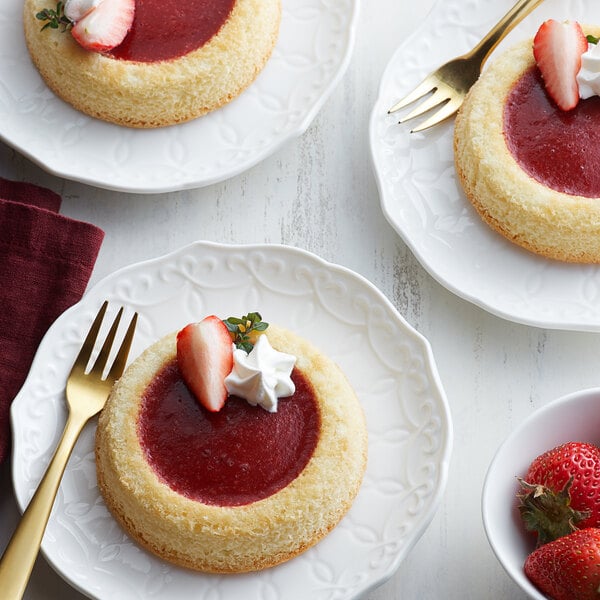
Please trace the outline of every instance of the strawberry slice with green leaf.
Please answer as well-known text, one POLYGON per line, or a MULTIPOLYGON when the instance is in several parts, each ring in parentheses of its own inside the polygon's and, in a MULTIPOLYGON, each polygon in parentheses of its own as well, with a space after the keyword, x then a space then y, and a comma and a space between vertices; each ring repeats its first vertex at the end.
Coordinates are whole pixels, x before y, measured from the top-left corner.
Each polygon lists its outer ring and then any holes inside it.
POLYGON ((202 406, 212 412, 217 412, 223 407, 228 395, 224 380, 231 371, 233 366, 233 348, 232 339, 227 328, 221 319, 212 314, 199 322, 189 324, 177 333, 177 359, 179 368, 184 381, 202 406))
POLYGON ((581 57, 588 47, 588 42, 579 23, 575 21, 560 22, 551 19, 544 22, 540 27, 534 39, 533 46, 533 52, 536 63, 542 75, 545 87, 548 93, 560 109, 567 111, 572 109, 579 103, 579 89, 576 77, 581 65, 581 57))
POLYGON ((94 7, 72 26, 71 32, 76 41, 85 49, 98 52, 105 52, 120 45, 132 26, 135 12, 135 0, 104 0, 94 7))

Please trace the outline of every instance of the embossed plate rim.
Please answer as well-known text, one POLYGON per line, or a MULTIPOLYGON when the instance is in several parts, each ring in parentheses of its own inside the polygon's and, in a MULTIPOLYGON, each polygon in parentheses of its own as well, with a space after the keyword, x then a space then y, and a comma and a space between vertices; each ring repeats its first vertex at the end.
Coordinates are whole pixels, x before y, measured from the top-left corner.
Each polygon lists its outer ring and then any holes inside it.
POLYGON ((110 600, 113 585, 127 586, 129 581, 136 582, 135 588, 117 590, 123 600, 150 597, 149 586, 160 599, 166 585, 169 600, 185 597, 191 583, 226 600, 242 597, 266 599, 280 596, 284 584, 287 599, 310 592, 311 599, 349 600, 358 597, 390 577, 433 518, 446 483, 452 440, 451 416, 428 341, 405 321, 385 296, 362 276, 295 247, 275 245, 228 245, 198 241, 165 256, 122 268, 95 285, 79 303, 64 313, 50 329, 41 344, 26 382, 13 404, 11 415, 14 434, 13 477, 19 507, 23 508, 34 489, 63 424, 62 390, 70 364, 98 304, 105 298, 122 302, 141 315, 132 353, 134 357, 152 340, 189 320, 189 312, 198 313, 196 302, 207 303, 202 311, 238 311, 237 303, 260 302, 263 316, 280 314, 272 319, 281 324, 284 313, 299 332, 308 337, 337 360, 352 380, 365 409, 370 436, 369 463, 363 486, 350 512, 330 535, 301 556, 273 569, 245 576, 221 577, 192 573, 172 567, 139 549, 116 527, 99 498, 93 465, 93 427, 84 433, 69 464, 42 548, 48 560, 67 581, 93 598, 110 600), (360 355, 335 341, 336 334, 367 343, 360 355), (125 583, 116 580, 126 567, 125 583), (107 561, 93 565, 95 555, 107 561), (107 577, 108 568, 116 569, 112 577, 107 577), (73 564, 72 555, 85 564, 73 564), (390 454, 401 460, 388 461, 390 454))
POLYGON ((187 123, 154 130, 129 129, 93 119, 75 110, 59 99, 46 87, 30 60, 22 32, 21 1, 5 0, 0 5, 0 139, 53 175, 109 190, 147 194, 197 188, 223 181, 244 172, 274 153, 287 142, 303 134, 346 71, 354 47, 360 0, 342 0, 342 4, 310 0, 285 0, 282 5, 281 33, 274 49, 273 55, 252 85, 233 101, 219 110, 187 123), (295 77, 286 77, 286 72, 295 70, 295 77))
MULTIPOLYGON (((513 4, 513 0, 470 0, 438 0, 420 27, 398 47, 388 63, 381 79, 377 99, 370 115, 369 136, 372 163, 380 195, 381 206, 386 218, 430 275, 453 293, 499 317, 522 324, 554 329, 600 331, 600 266, 559 264, 529 253, 510 243, 483 224, 466 199, 456 180, 452 163, 452 121, 420 134, 409 134, 410 124, 397 125, 398 114, 387 115, 387 109, 437 65, 471 47, 513 4)), ((600 22, 600 7, 580 0, 546 0, 506 37, 496 52, 527 36, 532 36, 541 22, 550 17, 560 20, 571 18, 586 23, 600 22)))

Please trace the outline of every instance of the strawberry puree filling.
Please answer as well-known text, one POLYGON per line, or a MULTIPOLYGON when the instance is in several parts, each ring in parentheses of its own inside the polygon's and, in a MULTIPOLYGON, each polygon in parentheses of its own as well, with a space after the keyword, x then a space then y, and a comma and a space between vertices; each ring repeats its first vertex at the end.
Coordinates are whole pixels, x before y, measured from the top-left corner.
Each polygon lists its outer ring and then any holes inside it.
POLYGON ((536 180, 547 187, 563 193, 588 197, 600 197, 600 148, 597 141, 600 128, 600 97, 596 96, 579 102, 573 110, 561 111, 547 94, 538 70, 534 67, 518 80, 509 94, 504 109, 504 134, 507 147, 523 170, 536 180))
POLYGON ((299 370, 293 369, 292 378, 296 387, 295 395, 281 400, 276 413, 270 413, 260 407, 253 407, 244 400, 231 396, 219 412, 209 412, 198 403, 181 378, 176 359, 163 368, 146 389, 143 397, 138 423, 138 436, 148 461, 161 480, 175 491, 191 499, 214 505, 235 506, 251 503, 272 495, 286 486, 302 472, 312 455, 318 441, 320 421, 313 388, 299 370))
POLYGON ((121 44, 110 51, 109 55, 115 58, 143 62, 151 62, 175 59, 201 47, 216 35, 228 18, 236 0, 136 0, 134 21, 131 29, 121 44))

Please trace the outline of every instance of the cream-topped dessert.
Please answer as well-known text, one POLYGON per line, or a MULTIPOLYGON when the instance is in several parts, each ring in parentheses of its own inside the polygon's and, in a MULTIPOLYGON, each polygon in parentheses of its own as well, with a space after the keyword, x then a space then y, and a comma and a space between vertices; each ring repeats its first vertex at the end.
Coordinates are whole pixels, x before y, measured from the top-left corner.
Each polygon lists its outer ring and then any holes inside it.
MULTIPOLYGON (((484 221, 514 243, 549 258, 572 262, 600 263, 600 154, 594 141, 600 122, 600 97, 590 96, 583 82, 586 78, 592 83, 598 76, 591 75, 597 51, 594 43, 588 43, 579 24, 550 22, 543 25, 534 40, 526 40, 508 50, 491 64, 470 91, 456 119, 454 141, 456 170, 466 195, 484 221)), ((589 26, 586 33, 593 34, 598 32, 589 26)))
POLYGON ((212 316, 161 339, 135 360, 115 387, 98 423, 96 457, 99 486, 110 511, 135 540, 167 561, 202 571, 227 573, 264 569, 294 557, 316 543, 342 519, 357 493, 366 467, 367 439, 364 415, 355 395, 340 369, 307 341, 272 324, 265 328, 257 312, 227 324, 239 334, 230 333, 220 320, 212 316), (248 363, 254 375, 248 378, 234 374, 236 396, 228 392, 223 381, 248 363), (277 408, 268 401, 264 408, 258 401, 275 393, 277 408), (240 361, 234 367, 233 354, 239 352, 240 361))
POLYGON ((280 0, 71 0, 64 8, 54 0, 25 0, 23 16, 26 42, 34 64, 47 84, 56 94, 79 110, 97 118, 132 127, 158 127, 187 121, 213 110, 232 100, 254 80, 269 58, 277 38, 280 20, 280 0))

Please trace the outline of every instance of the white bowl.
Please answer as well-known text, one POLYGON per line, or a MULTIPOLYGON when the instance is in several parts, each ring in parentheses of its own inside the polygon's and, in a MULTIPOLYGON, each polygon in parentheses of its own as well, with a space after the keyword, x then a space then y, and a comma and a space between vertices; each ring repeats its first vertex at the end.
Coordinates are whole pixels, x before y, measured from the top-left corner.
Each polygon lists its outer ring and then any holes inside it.
POLYGON ((540 593, 530 582, 524 574, 523 565, 527 556, 535 548, 535 537, 524 530, 517 506, 516 494, 520 488, 516 476, 524 476, 530 464, 537 456, 554 447, 570 441, 579 441, 600 444, 600 387, 573 393, 554 401, 535 412, 513 431, 500 447, 490 465, 484 482, 482 500, 482 511, 484 527, 490 544, 496 556, 511 578, 534 600, 546 600, 546 596, 540 593))

